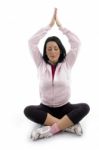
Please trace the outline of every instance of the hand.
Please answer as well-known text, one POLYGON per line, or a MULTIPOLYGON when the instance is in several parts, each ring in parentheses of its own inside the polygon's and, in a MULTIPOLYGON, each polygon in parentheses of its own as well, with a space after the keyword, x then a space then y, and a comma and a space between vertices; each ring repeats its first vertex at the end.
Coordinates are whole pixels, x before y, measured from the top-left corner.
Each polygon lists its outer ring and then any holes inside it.
POLYGON ((56 10, 56 17, 55 15, 56 24, 59 28, 60 27, 62 26, 58 18, 57 13, 57 8, 56 10))
POLYGON ((57 8, 55 8, 54 11, 54 13, 52 17, 51 21, 49 25, 51 27, 55 24, 56 16, 57 8))

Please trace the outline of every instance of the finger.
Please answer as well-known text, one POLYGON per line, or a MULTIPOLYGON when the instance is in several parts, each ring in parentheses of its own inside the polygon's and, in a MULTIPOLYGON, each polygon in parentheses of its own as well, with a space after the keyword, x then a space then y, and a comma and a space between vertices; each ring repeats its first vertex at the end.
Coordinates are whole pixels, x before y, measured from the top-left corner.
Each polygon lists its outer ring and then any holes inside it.
POLYGON ((57 8, 55 8, 54 11, 57 12, 57 8))
POLYGON ((55 8, 54 11, 54 17, 56 21, 57 9, 57 8, 55 8))

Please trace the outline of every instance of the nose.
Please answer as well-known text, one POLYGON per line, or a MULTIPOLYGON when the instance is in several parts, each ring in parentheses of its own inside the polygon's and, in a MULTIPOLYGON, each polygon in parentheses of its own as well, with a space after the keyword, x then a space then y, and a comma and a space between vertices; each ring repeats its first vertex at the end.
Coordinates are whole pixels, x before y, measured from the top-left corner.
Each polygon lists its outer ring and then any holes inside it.
POLYGON ((55 51, 53 47, 52 49, 52 53, 56 52, 55 51))

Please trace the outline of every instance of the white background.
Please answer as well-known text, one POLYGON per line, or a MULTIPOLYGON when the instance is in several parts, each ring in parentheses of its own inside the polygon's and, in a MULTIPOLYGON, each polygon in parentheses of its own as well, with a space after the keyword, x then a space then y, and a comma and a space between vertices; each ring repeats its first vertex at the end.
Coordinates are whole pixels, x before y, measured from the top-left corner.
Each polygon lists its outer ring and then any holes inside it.
MULTIPOLYGON (((99 148, 99 110, 99 96, 98 92, 99 86, 99 66, 98 68, 99 60, 99 9, 98 0, 0 0, 0 149, 5 150, 13 150, 11 149, 17 150, 50 149, 60 149, 63 145, 65 149, 73 150, 93 149, 98 150, 99 148), (75 33, 80 39, 82 44, 80 50, 77 60, 72 71, 72 85, 71 83, 72 93, 70 101, 73 103, 84 102, 89 104, 91 109, 90 113, 81 122, 83 128, 84 134, 82 137, 79 137, 64 133, 65 134, 58 135, 46 140, 40 140, 36 142, 32 142, 29 138, 29 136, 34 125, 33 123, 26 118, 23 113, 24 107, 28 105, 39 104, 40 102, 38 87, 37 73, 36 68, 29 51, 28 44, 28 39, 37 31, 42 27, 46 26, 49 22, 53 13, 54 7, 58 7, 58 14, 61 21, 64 27, 66 27, 75 33)), ((68 52, 68 43, 66 37, 62 35, 59 31, 55 32, 56 26, 49 34, 53 35, 54 34, 59 35, 65 46, 68 52)), ((42 48, 43 39, 40 45, 40 51, 42 52, 42 48)))

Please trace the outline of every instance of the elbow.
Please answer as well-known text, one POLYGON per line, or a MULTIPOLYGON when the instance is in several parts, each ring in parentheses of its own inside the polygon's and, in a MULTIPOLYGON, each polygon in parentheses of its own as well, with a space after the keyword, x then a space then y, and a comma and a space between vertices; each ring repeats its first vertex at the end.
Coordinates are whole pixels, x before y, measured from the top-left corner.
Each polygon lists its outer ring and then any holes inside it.
POLYGON ((78 47, 80 47, 81 43, 82 42, 78 39, 80 38, 76 38, 75 43, 77 46, 78 47))
POLYGON ((28 43, 28 44, 30 48, 32 44, 32 40, 30 39, 29 38, 28 43))
POLYGON ((81 44, 80 40, 78 43, 77 41, 77 45, 76 43, 78 50, 80 48, 81 44))
POLYGON ((28 45, 30 49, 31 50, 32 50, 34 45, 32 40, 30 38, 28 41, 28 45))

